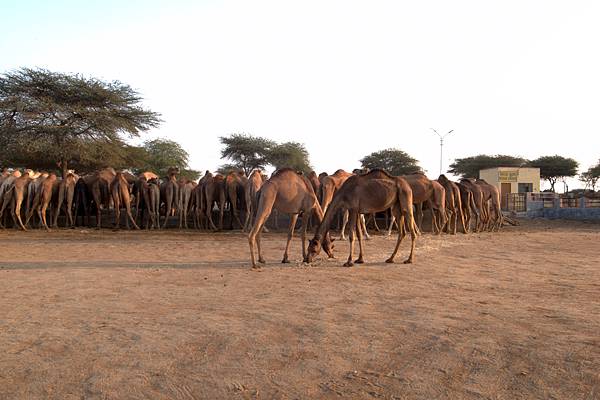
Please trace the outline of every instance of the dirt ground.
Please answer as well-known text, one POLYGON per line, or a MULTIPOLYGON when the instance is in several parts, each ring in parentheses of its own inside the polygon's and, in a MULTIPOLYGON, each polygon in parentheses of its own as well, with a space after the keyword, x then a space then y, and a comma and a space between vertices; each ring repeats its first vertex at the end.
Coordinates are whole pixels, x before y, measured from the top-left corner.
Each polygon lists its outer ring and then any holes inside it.
MULTIPOLYGON (((250 271, 247 238, 239 232, 214 234, 174 230, 155 232, 64 230, 49 232, 0 231, 0 399, 213 399, 226 398, 297 399, 318 398, 459 399, 600 399, 600 225, 560 221, 523 221, 520 227, 508 227, 503 232, 437 237, 427 234, 419 239, 415 265, 383 264, 395 241, 379 236, 366 243, 366 265, 342 269, 348 245, 336 241, 337 260, 320 260, 310 267, 300 263, 299 239, 292 245, 292 264, 279 264, 286 239, 284 234, 264 234, 267 264, 260 272, 250 271)), ((401 257, 407 256, 408 242, 403 243, 401 257)))

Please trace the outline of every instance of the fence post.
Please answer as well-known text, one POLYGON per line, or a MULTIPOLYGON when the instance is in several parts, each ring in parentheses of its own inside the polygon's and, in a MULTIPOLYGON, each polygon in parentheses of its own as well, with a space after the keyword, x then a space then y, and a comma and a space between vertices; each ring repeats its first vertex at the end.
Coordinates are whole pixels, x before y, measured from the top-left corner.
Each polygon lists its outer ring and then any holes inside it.
POLYGON ((585 197, 583 196, 582 195, 579 199, 579 208, 585 208, 585 197))

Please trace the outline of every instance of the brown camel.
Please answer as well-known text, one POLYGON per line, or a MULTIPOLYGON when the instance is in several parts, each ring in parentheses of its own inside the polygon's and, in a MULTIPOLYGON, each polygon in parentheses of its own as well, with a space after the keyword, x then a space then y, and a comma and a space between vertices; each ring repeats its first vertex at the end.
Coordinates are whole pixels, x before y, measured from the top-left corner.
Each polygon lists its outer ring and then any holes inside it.
POLYGON ((233 222, 234 218, 240 226, 240 229, 244 230, 244 226, 241 222, 239 215, 239 208, 247 208, 244 204, 245 200, 245 190, 248 180, 243 171, 231 171, 225 178, 226 198, 230 205, 230 229, 233 229, 233 222))
POLYGON ((457 184, 447 179, 447 177, 443 174, 439 176, 437 181, 443 186, 446 192, 446 209, 449 215, 448 222, 446 225, 446 232, 449 233, 456 234, 459 216, 464 233, 468 233, 466 229, 460 190, 457 184))
MULTIPOLYGON (((302 214, 302 226, 301 235, 303 260, 307 261, 306 244, 306 231, 309 217, 314 214, 320 224, 323 214, 315 193, 309 180, 290 168, 284 168, 279 170, 261 187, 253 226, 248 236, 251 256, 252 267, 257 268, 255 256, 255 244, 258 251, 258 262, 264 263, 265 261, 262 255, 260 238, 263 226, 269 216, 274 209, 290 215, 290 223, 285 251, 283 256, 282 263, 289 263, 288 254, 290 243, 293 237, 294 230, 299 214, 302 214)), ((324 238, 323 245, 328 255, 333 256, 331 240, 327 234, 324 238)))
POLYGON ((463 214, 465 218, 465 232, 469 233, 471 230, 471 223, 473 219, 479 220, 479 212, 474 201, 474 195, 473 191, 470 186, 468 186, 461 182, 457 182, 456 184, 459 189, 460 193, 462 206, 463 210, 463 214))
POLYGON ((206 179, 204 183, 204 200, 205 212, 208 219, 209 225, 213 230, 223 230, 223 223, 224 209, 226 200, 225 187, 225 178, 220 174, 212 175, 209 171, 206 175, 206 179), (214 223, 212 217, 213 206, 215 202, 218 204, 219 210, 219 227, 217 228, 214 223))
MULTIPOLYGON (((246 182, 245 194, 246 210, 246 216, 244 226, 244 231, 249 231, 251 222, 251 217, 256 209, 257 207, 258 193, 260 189, 266 180, 261 170, 254 170, 250 175, 246 182)), ((264 230, 268 232, 265 226, 264 230)))
POLYGON ((195 182, 191 181, 186 178, 182 178, 178 184, 179 190, 179 229, 183 228, 188 229, 188 211, 189 209, 193 191, 197 184, 195 182))
MULTIPOLYGON (((38 206, 40 205, 42 188, 44 181, 48 178, 50 174, 46 172, 41 172, 37 177, 32 179, 28 182, 26 191, 27 195, 27 199, 24 199, 24 203, 26 210, 25 214, 26 216, 24 225, 27 227, 29 226, 29 222, 34 213, 38 212, 38 206)), ((43 227, 43 223, 40 219, 40 227, 43 227)))
POLYGON ((178 199, 179 189, 177 181, 177 175, 180 172, 178 167, 170 167, 167 172, 167 176, 166 180, 162 183, 160 187, 161 201, 165 206, 165 219, 162 227, 166 228, 168 222, 169 216, 175 216, 176 208, 178 204, 178 199))
MULTIPOLYGON (((2 177, 0 183, 0 209, 4 209, 3 205, 4 203, 4 196, 7 191, 13 187, 14 180, 22 176, 22 174, 18 169, 7 175, 2 177)), ((0 228, 4 225, 1 217, 3 213, 0 213, 0 228)), ((12 199, 12 194, 11 197, 12 199)))
MULTIPOLYGON (((427 204, 431 210, 432 214, 432 231, 435 233, 441 233, 441 228, 439 225, 445 225, 447 219, 445 207, 445 189, 439 184, 435 183, 427 178, 423 173, 417 173, 413 174, 401 176, 408 182, 412 190, 413 196, 413 201, 416 211, 416 217, 418 230, 422 231, 423 211, 423 205, 427 204)), ((391 235, 391 231, 395 221, 395 217, 393 215, 388 230, 388 236, 391 235)))
POLYGON ((65 214, 67 218, 65 222, 65 226, 73 226, 74 222, 72 212, 75 187, 79 178, 73 173, 68 173, 67 177, 59 182, 53 222, 53 227, 58 228, 58 219, 61 207, 64 205, 65 214))
POLYGON ((353 265, 354 239, 356 231, 359 243, 359 256, 355 263, 364 263, 361 228, 357 223, 359 214, 372 213, 384 211, 391 209, 399 222, 400 229, 396 246, 392 254, 385 262, 393 263, 403 238, 406 234, 404 229, 405 221, 412 238, 410 257, 404 263, 412 263, 414 259, 414 251, 417 234, 413 214, 413 206, 412 191, 406 181, 399 177, 393 177, 382 170, 376 169, 364 175, 355 175, 347 179, 334 197, 314 237, 310 242, 308 252, 308 259, 309 263, 320 252, 321 240, 328 231, 335 213, 339 210, 348 209, 350 214, 350 226, 349 235, 350 247, 349 256, 344 266, 348 267, 353 265))
POLYGON ((0 209, 0 222, 2 219, 2 215, 7 207, 11 207, 11 212, 15 226, 20 226, 22 230, 27 230, 21 218, 20 214, 22 205, 27 193, 27 188, 30 181, 36 178, 39 174, 27 169, 22 175, 12 181, 9 188, 5 192, 3 198, 3 203, 0 209))
POLYGON ((472 195, 475 208, 474 213, 475 211, 475 232, 480 232, 486 224, 487 220, 487 216, 486 211, 484 207, 483 192, 481 186, 476 184, 473 179, 466 178, 462 178, 459 182, 463 185, 460 185, 466 190, 470 191, 472 195))
POLYGON ((129 184, 126 178, 122 172, 117 172, 110 186, 110 192, 112 197, 115 213, 115 228, 120 229, 120 221, 121 207, 124 206, 129 220, 126 219, 126 226, 129 230, 129 221, 131 221, 135 229, 139 229, 139 228, 131 212, 131 201, 129 184))
POLYGON ((108 209, 111 197, 110 192, 110 187, 116 175, 116 171, 112 168, 108 167, 82 177, 83 181, 87 187, 92 196, 92 198, 96 205, 97 228, 101 228, 101 212, 103 208, 108 209))
POLYGON ((482 205, 487 215, 487 219, 486 228, 491 231, 497 231, 503 226, 503 215, 501 209, 500 195, 498 189, 494 186, 481 179, 476 179, 475 182, 482 190, 483 201, 482 205), (494 211, 494 219, 491 218, 491 211, 494 211))
POLYGON ((39 199, 36 203, 36 210, 39 218, 41 222, 41 226, 48 231, 50 230, 47 221, 47 211, 49 207, 53 197, 53 195, 58 187, 59 182, 57 177, 55 173, 51 173, 41 184, 39 191, 36 195, 39 199))
MULTIPOLYGON (((137 220, 141 210, 143 214, 143 208, 147 209, 147 203, 148 185, 148 181, 153 180, 157 180, 159 179, 158 175, 154 174, 154 172, 146 171, 139 174, 133 183, 133 189, 132 193, 134 197, 135 216, 133 217, 137 220)), ((141 217, 143 220, 143 215, 141 217)))
POLYGON ((205 189, 209 174, 211 176, 213 175, 207 170, 204 175, 199 181, 196 187, 193 192, 193 196, 195 197, 196 208, 195 209, 195 225, 198 229, 207 228, 205 223, 207 219, 206 210, 206 206, 205 189))

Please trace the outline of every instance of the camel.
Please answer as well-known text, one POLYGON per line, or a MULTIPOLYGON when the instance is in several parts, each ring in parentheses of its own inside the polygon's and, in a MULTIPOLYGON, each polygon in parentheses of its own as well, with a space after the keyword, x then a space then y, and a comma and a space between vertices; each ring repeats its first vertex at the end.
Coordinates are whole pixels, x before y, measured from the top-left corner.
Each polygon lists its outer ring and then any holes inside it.
POLYGON ((153 180, 157 180, 160 178, 154 172, 146 171, 138 174, 137 179, 134 179, 133 184, 133 188, 132 193, 135 197, 134 200, 135 214, 134 219, 138 220, 140 209, 147 207, 146 201, 147 189, 147 185, 146 188, 146 194, 142 188, 145 184, 146 186, 148 181, 153 180))
POLYGON ((175 216, 176 208, 179 202, 178 197, 179 192, 178 188, 177 179, 176 175, 179 174, 179 167, 170 167, 167 172, 167 179, 160 185, 161 202, 165 204, 165 219, 162 227, 166 228, 168 221, 169 216, 175 216))
MULTIPOLYGON (((314 214, 319 223, 323 220, 323 214, 315 193, 309 180, 290 168, 284 168, 277 171, 260 189, 257 208, 255 210, 255 217, 253 226, 248 236, 251 256, 252 267, 257 268, 255 256, 255 244, 258 251, 258 263, 264 263, 265 261, 262 255, 260 238, 263 226, 270 214, 275 209, 290 215, 290 223, 285 251, 283 256, 282 263, 289 263, 288 253, 294 230, 299 214, 302 214, 302 226, 301 235, 303 260, 307 261, 306 242, 306 230, 310 216, 314 214)), ((323 245, 328 255, 333 257, 333 247, 328 235, 323 238, 323 245)))
MULTIPOLYGON (((245 193, 246 211, 246 215, 243 232, 245 232, 250 229, 251 216, 254 212, 256 210, 258 197, 258 193, 260 189, 266 180, 262 173, 262 171, 258 170, 254 170, 250 175, 246 182, 245 193)), ((265 226, 264 231, 268 232, 265 226)))
MULTIPOLYGON (((417 227, 419 232, 422 232, 423 210, 423 204, 426 203, 432 211, 432 231, 435 233, 441 233, 440 223, 442 227, 446 224, 447 219, 445 207, 445 190, 443 186, 430 180, 423 173, 416 173, 402 176, 410 186, 413 194, 413 201, 416 211, 417 227)), ((390 236, 396 218, 392 214, 392 218, 386 235, 390 236)))
POLYGON ((196 206, 195 211, 195 226, 199 229, 206 227, 205 222, 207 218, 206 211, 207 207, 206 206, 205 191, 206 183, 208 179, 208 176, 212 177, 212 174, 207 170, 204 175, 199 181, 196 187, 193 192, 193 196, 195 197, 195 202, 196 206))
MULTIPOLYGON (((35 205, 35 212, 36 210, 42 227, 49 231, 50 229, 47 223, 47 210, 50 205, 55 190, 58 186, 58 179, 55 173, 51 173, 44 179, 39 188, 36 194, 35 205)), ((31 209, 28 215, 27 221, 32 213, 33 213, 34 209, 31 209)))
POLYGON ((412 191, 408 183, 403 178, 393 177, 382 170, 375 169, 363 175, 355 175, 347 179, 335 195, 318 228, 314 238, 310 241, 307 258, 309 262, 320 252, 321 240, 328 233, 334 214, 339 210, 348 209, 350 214, 350 224, 349 239, 350 245, 349 256, 344 266, 349 267, 356 263, 364 263, 363 254, 362 235, 358 220, 359 214, 373 213, 387 210, 391 208, 399 223, 398 241, 392 254, 385 262, 393 263, 403 238, 406 234, 404 229, 405 221, 412 238, 410 255, 403 263, 412 263, 414 259, 414 251, 417 233, 414 221, 412 191), (354 243, 355 231, 359 242, 359 258, 353 262, 354 243))
MULTIPOLYGON (((25 198, 28 185, 31 180, 38 177, 39 173, 35 173, 31 170, 26 170, 22 175, 12 181, 9 188, 4 192, 3 199, 3 203, 0 209, 0 222, 5 209, 10 205, 11 208, 13 220, 16 225, 20 226, 22 230, 27 230, 21 218, 20 213, 23 202, 25 198)), ((6 179, 3 184, 6 184, 6 179)))
POLYGON ((77 182, 79 178, 75 173, 68 173, 65 179, 63 179, 59 182, 53 222, 53 227, 58 228, 58 219, 61 208, 65 202, 65 213, 67 218, 65 222, 65 226, 74 226, 74 222, 72 212, 73 203, 75 188, 77 182))
POLYGON ((476 206, 474 200, 474 193, 470 187, 461 182, 456 182, 457 187, 459 188, 462 206, 463 213, 465 220, 465 232, 468 233, 471 231, 471 223, 473 219, 479 220, 479 211, 476 206))
POLYGON ((178 204, 179 212, 179 230, 183 227, 188 230, 188 211, 190 206, 190 202, 192 197, 192 193, 197 184, 196 183, 185 178, 182 178, 178 184, 179 196, 179 206, 178 204))
POLYGON ((226 200, 225 187, 225 180, 222 174, 213 175, 209 172, 207 172, 204 184, 204 202, 205 210, 210 226, 214 230, 223 230, 223 223, 224 209, 226 200), (213 206, 216 201, 219 207, 219 228, 216 227, 212 219, 212 214, 213 206))
POLYGON ((487 218, 486 209, 484 208, 484 204, 482 187, 478 185, 472 180, 468 178, 463 178, 459 181, 461 189, 471 192, 473 200, 472 204, 474 207, 473 211, 475 214, 475 232, 480 232, 483 228, 487 222, 487 218))
POLYGON ((103 207, 108 208, 111 199, 110 188, 114 179, 115 179, 117 172, 112 168, 108 167, 85 176, 81 178, 85 184, 96 206, 96 226, 99 230, 101 227, 101 212, 103 207))
POLYGON ((91 192, 87 184, 86 185, 85 177, 80 177, 77 181, 75 185, 74 192, 74 196, 73 200, 75 212, 74 213, 74 221, 76 226, 78 223, 78 216, 82 211, 82 225, 84 222, 84 217, 87 223, 86 226, 91 226, 90 219, 90 202, 92 197, 91 192))
POLYGON ((307 177, 311 184, 316 195, 317 194, 318 194, 320 190, 321 182, 315 171, 311 171, 308 175, 307 177))
MULTIPOLYGON (((46 172, 41 172, 37 177, 30 180, 27 185, 27 197, 28 198, 24 199, 26 211, 25 214, 26 216, 24 225, 29 227, 29 222, 34 213, 34 212, 38 211, 38 206, 40 205, 42 188, 44 181, 51 175, 46 172)), ((40 218, 40 227, 43 227, 43 223, 40 218)))
POLYGON ((225 178, 225 183, 226 197, 230 204, 230 229, 233 229, 233 222, 234 218, 240 226, 240 229, 244 230, 244 226, 241 222, 239 215, 239 208, 246 208, 244 202, 246 201, 245 190, 248 180, 243 171, 237 172, 232 170, 225 178))
POLYGON ((481 179, 476 179, 475 184, 479 186, 482 191, 483 201, 482 205, 487 215, 487 228, 491 231, 497 231, 503 226, 503 215, 501 209, 500 195, 498 189, 494 186, 481 179), (494 213, 494 220, 491 219, 490 204, 494 213))
POLYGON ((126 219, 126 225, 129 230, 129 221, 131 221, 135 229, 139 229, 139 227, 136 223, 131 212, 131 200, 129 188, 129 183, 122 172, 117 172, 115 177, 111 183, 110 190, 114 206, 115 214, 115 228, 120 229, 120 218, 121 208, 123 205, 130 220, 126 219))
POLYGON ((446 232, 449 233, 456 234, 457 232, 458 219, 460 218, 461 223, 464 233, 468 233, 466 229, 460 190, 457 184, 447 179, 447 177, 443 174, 439 176, 437 181, 443 186, 446 192, 446 209, 449 215, 448 222, 446 225, 446 232))
MULTIPOLYGON (((0 181, 0 209, 4 208, 3 207, 4 199, 4 194, 13 186, 14 180, 22 176, 21 172, 18 170, 16 170, 9 174, 8 171, 4 171, 2 177, 0 181)), ((2 220, 0 219, 0 226, 2 226, 2 220)), ((0 218, 2 214, 0 212, 0 218)))

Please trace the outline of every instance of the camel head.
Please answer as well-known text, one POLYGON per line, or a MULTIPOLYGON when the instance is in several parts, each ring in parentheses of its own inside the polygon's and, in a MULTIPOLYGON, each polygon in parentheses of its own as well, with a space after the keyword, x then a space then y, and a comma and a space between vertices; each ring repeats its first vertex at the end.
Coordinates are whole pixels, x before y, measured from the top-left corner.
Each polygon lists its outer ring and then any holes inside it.
POLYGON ((308 263, 312 262, 316 256, 320 254, 321 247, 325 251, 329 258, 334 258, 333 250, 334 248, 333 241, 335 240, 330 237, 329 233, 327 233, 322 241, 318 235, 311 239, 308 246, 307 255, 304 261, 308 263))
POLYGON ((180 172, 179 168, 175 166, 176 167, 169 167, 167 173, 168 176, 176 175, 180 173, 180 172))

